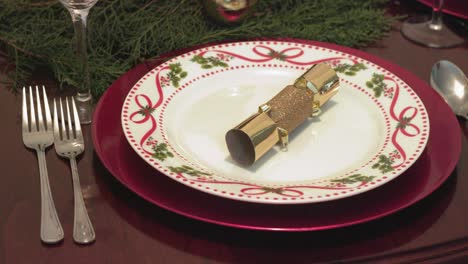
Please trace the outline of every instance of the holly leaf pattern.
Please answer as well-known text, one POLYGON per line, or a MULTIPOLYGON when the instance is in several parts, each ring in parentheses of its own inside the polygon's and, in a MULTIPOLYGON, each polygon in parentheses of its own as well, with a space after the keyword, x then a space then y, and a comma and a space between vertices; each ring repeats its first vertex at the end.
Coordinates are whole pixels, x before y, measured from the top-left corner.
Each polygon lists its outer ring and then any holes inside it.
POLYGON ((285 54, 278 52, 274 50, 273 50, 271 51, 270 51, 268 55, 272 58, 280 60, 280 61, 284 61, 287 57, 285 54))
POLYGON ((266 187, 262 187, 262 190, 268 193, 282 194, 283 193, 283 189, 281 188, 276 188, 266 187))
POLYGON ((171 166, 168 167, 171 172, 179 174, 185 174, 191 176, 197 177, 202 176, 208 176, 212 174, 204 172, 203 172, 186 165, 182 165, 182 166, 175 167, 171 166))
POLYGON ((371 80, 370 80, 366 82, 366 86, 374 91, 374 94, 377 98, 381 96, 386 88, 387 87, 384 81, 385 76, 382 74, 380 74, 374 73, 371 80))
POLYGON ((387 173, 394 170, 394 169, 392 166, 394 162, 392 159, 384 155, 380 155, 378 159, 378 162, 373 165, 372 168, 375 169, 379 170, 382 173, 387 173))
POLYGON ((347 177, 338 179, 331 180, 331 182, 345 184, 354 184, 360 182, 366 182, 366 183, 371 181, 377 176, 367 176, 359 174, 354 174, 347 177))
POLYGON ((173 86, 177 88, 178 87, 179 87, 181 79, 185 78, 188 75, 186 71, 183 71, 183 70, 180 63, 175 63, 169 65, 170 72, 168 73, 167 77, 170 81, 173 86))
POLYGON ((200 55, 196 55, 190 60, 193 62, 200 64, 203 69, 209 69, 215 67, 228 67, 228 64, 220 59, 212 56, 210 57, 204 57, 200 55))
POLYGON ((353 64, 341 63, 343 64, 339 64, 333 68, 337 72, 339 72, 349 76, 353 76, 357 74, 359 71, 367 69, 367 68, 363 63, 359 63, 353 64))
POLYGON ((167 145, 166 143, 158 143, 152 146, 153 155, 151 156, 158 160, 163 161, 165 161, 167 158, 171 158, 175 156, 168 150, 167 145))
POLYGON ((411 122, 412 118, 410 117, 403 117, 402 120, 399 121, 397 125, 397 128, 405 129, 407 125, 411 122))
POLYGON ((155 109, 148 105, 146 106, 145 106, 137 112, 140 114, 144 116, 148 116, 149 115, 153 112, 154 112, 155 109))

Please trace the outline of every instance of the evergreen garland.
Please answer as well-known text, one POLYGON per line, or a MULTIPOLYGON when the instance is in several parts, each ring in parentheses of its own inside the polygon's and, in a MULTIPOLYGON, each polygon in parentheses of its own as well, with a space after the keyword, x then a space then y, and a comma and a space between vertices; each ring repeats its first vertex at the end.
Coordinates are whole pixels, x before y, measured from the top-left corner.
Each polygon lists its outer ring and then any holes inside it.
MULTIPOLYGON (((353 47, 362 47, 380 39, 389 30, 394 18, 385 15, 384 5, 388 0, 259 0, 254 15, 240 24, 228 26, 211 21, 203 11, 201 4, 196 0, 101 0, 91 9, 88 21, 89 60, 92 82, 92 92, 97 99, 114 80, 137 64, 166 52, 195 45, 216 41, 245 39, 267 37, 289 37, 330 42, 353 47)), ((64 7, 56 0, 1 0, 0 5, 0 47, 11 60, 12 67, 8 67, 13 87, 20 87, 25 84, 32 73, 42 68, 50 70, 61 85, 77 86, 77 71, 72 46, 73 28, 70 16, 64 7)))

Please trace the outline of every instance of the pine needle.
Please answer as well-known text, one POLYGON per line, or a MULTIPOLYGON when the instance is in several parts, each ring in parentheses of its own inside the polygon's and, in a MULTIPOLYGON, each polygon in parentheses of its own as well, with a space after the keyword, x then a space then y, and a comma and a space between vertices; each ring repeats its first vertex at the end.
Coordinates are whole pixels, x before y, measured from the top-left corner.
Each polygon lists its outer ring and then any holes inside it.
MULTIPOLYGON (((88 31, 89 47, 89 63, 92 81, 92 93, 97 99, 114 80, 137 64, 169 51, 215 41, 235 40, 267 37, 272 38, 285 37, 325 41, 353 47, 363 47, 383 37, 388 31, 395 18, 385 15, 384 5, 388 0, 362 0, 358 1, 338 0, 259 0, 254 15, 241 24, 228 26, 214 22, 205 14, 199 1, 195 0, 101 0, 90 10, 88 31)), ((34 0, 1 0, 0 5, 0 45, 10 58, 15 70, 9 72, 13 87, 20 87, 25 84, 33 73, 39 69, 46 69, 51 71, 60 85, 76 86, 79 80, 72 46, 73 28, 69 14, 57 0, 38 1, 34 0)))

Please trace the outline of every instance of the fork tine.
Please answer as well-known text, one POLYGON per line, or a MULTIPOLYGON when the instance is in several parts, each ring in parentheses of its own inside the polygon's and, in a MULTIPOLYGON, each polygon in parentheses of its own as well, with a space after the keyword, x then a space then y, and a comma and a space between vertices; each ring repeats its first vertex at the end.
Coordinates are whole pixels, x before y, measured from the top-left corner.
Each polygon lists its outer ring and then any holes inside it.
POLYGON ((56 100, 54 97, 53 104, 53 131, 55 140, 61 140, 60 134, 60 130, 58 122, 58 116, 56 100))
POLYGON ((78 114, 78 113, 75 102, 74 97, 71 97, 72 105, 73 114, 74 118, 74 122, 76 134, 76 138, 78 139, 82 139, 83 138, 81 129, 80 120, 78 114))
POLYGON ((46 92, 44 84, 42 87, 43 92, 44 104, 45 113, 46 129, 50 131, 52 128, 52 119, 49 105, 48 100, 48 98, 46 92))
POLYGON ((29 132, 29 127, 28 122, 29 124, 28 117, 27 104, 26 93, 26 89, 27 88, 23 87, 23 91, 22 106, 22 127, 23 133, 25 132, 29 132))
POLYGON ((59 98, 60 111, 60 115, 62 132, 62 138, 63 140, 68 139, 68 136, 66 131, 65 122, 64 114, 63 109, 62 98, 59 98))
POLYGON ((38 115, 39 131, 43 131, 45 130, 43 118, 42 111, 40 96, 39 90, 37 84, 36 86, 36 95, 37 111, 38 115))
POLYGON ((69 135, 69 139, 73 139, 74 137, 73 129, 72 124, 71 116, 70 112, 70 108, 69 104, 68 97, 66 97, 66 107, 68 122, 68 126, 69 130, 68 131, 69 135))
POLYGON ((30 122, 31 130, 33 132, 37 131, 36 121, 35 112, 34 107, 35 109, 34 102, 32 92, 32 88, 33 87, 29 86, 29 90, 30 108, 30 112, 31 118, 30 116, 31 124, 30 122))

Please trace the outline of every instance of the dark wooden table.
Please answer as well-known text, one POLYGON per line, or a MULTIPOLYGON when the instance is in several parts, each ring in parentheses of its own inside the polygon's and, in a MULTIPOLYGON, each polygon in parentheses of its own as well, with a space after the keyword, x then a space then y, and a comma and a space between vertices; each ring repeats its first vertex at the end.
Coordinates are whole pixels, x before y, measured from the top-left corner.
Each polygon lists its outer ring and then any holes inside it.
MULTIPOLYGON (((282 233, 251 231, 222 227, 186 218, 164 210, 147 202, 128 190, 113 178, 102 165, 93 150, 89 125, 83 129, 87 144, 86 151, 79 163, 81 183, 89 213, 97 234, 97 242, 88 246, 79 246, 72 241, 73 203, 71 179, 67 162, 58 158, 52 148, 47 153, 47 159, 51 186, 56 205, 65 233, 65 241, 52 247, 41 243, 39 237, 40 207, 39 174, 35 153, 27 150, 21 141, 20 111, 21 107, 20 98, 0 85, 0 112, 2 119, 0 142, 0 264, 59 263, 305 263, 328 262, 353 263, 468 263, 468 129, 466 120, 458 119, 462 135, 462 154, 457 168, 443 185, 427 198, 408 208, 390 216, 371 222, 350 227, 326 231, 298 233, 282 233)), ((457 48, 439 50, 421 47, 411 43, 403 38, 398 30, 400 24, 396 23, 390 35, 376 44, 363 50, 404 67, 428 82, 431 67, 438 60, 447 59, 459 65, 464 71, 468 73, 468 44, 457 48)))

